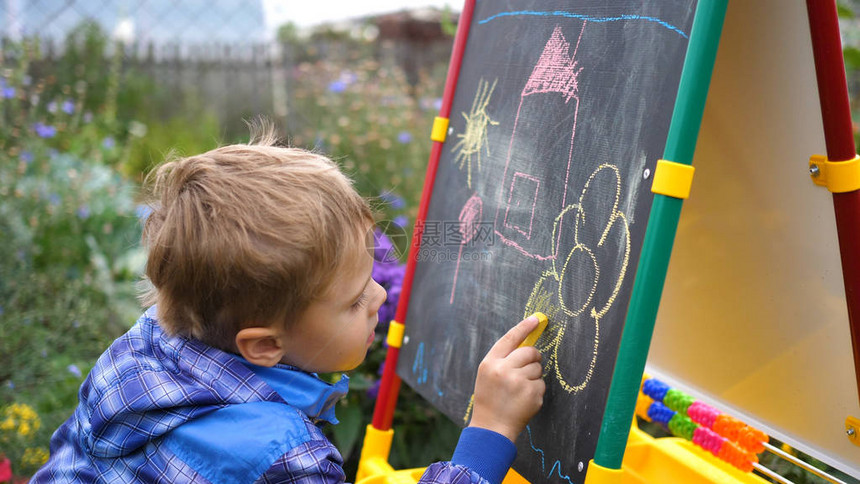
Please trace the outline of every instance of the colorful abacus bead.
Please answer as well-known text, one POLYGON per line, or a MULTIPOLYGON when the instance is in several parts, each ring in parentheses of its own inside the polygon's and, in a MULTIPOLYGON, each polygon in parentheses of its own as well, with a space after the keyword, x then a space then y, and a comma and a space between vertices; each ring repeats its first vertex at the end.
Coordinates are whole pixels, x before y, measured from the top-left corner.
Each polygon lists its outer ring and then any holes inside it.
POLYGON ((656 401, 648 408, 647 414, 650 419, 655 422, 661 423, 667 425, 670 420, 676 413, 661 403, 656 401))
POLYGON ((769 440, 768 435, 762 431, 746 425, 739 433, 738 439, 737 441, 740 446, 748 450, 757 454, 762 452, 766 449, 764 443, 769 440))
POLYGON ((700 426, 694 431, 693 438, 693 442, 716 456, 717 456, 726 439, 707 428, 700 426))
POLYGON ((757 456, 742 449, 731 441, 725 441, 717 455, 716 456, 745 472, 750 472, 753 468, 753 464, 758 462, 757 456))
POLYGON ((662 402, 669 388, 669 386, 658 380, 651 378, 642 383, 642 392, 656 401, 662 402))
POLYGON ((694 432, 698 425, 689 419, 687 416, 680 413, 675 413, 668 423, 668 427, 672 434, 687 440, 693 440, 694 432))
POLYGON ((720 412, 712 407, 700 401, 696 401, 687 408, 687 413, 690 418, 701 425, 710 429, 712 428, 716 419, 720 414, 720 412))
POLYGON ((732 441, 737 441, 742 428, 747 426, 744 423, 735 418, 725 414, 720 414, 716 419, 712 428, 714 431, 732 441))
POLYGON ((695 400, 692 396, 688 395, 681 391, 676 389, 669 389, 664 396, 663 403, 668 407, 677 412, 685 414, 687 413, 688 408, 695 400))

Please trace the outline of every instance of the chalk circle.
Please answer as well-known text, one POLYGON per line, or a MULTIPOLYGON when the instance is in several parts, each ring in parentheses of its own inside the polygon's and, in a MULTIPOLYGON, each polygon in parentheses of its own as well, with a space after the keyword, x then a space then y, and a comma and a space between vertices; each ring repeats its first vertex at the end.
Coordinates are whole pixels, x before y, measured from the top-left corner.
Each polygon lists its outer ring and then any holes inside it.
POLYGON ((594 305, 593 316, 600 318, 608 312, 620 291, 629 262, 630 242, 630 235, 628 226, 625 218, 620 215, 615 217, 605 230, 601 242, 595 250, 600 254, 603 261, 614 261, 604 266, 608 268, 603 273, 603 287, 606 288, 608 284, 612 284, 612 290, 607 295, 605 290, 601 291, 594 305), (601 301, 602 297, 606 301, 601 301))
POLYGON ((566 259, 559 275, 559 301, 562 309, 568 316, 575 317, 582 313, 594 297, 598 283, 599 271, 597 261, 591 250, 583 245, 579 244, 572 249, 566 259))
POLYGON ((464 206, 459 215, 459 224, 458 229, 462 237, 462 244, 467 244, 473 240, 477 234, 478 230, 478 224, 481 220, 482 216, 482 199, 476 194, 469 199, 464 206))

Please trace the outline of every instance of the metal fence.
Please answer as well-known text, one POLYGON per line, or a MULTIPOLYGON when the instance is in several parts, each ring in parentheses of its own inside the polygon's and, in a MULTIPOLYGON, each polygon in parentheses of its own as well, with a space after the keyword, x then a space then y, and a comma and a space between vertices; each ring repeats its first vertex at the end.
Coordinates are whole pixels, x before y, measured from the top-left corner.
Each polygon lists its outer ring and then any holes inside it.
MULTIPOLYGON (((180 112, 188 99, 193 98, 217 116, 225 133, 245 131, 242 119, 260 114, 278 119, 288 115, 290 76, 297 64, 315 60, 307 58, 307 52, 314 52, 316 59, 324 58, 333 61, 355 55, 345 51, 356 45, 340 38, 324 35, 304 40, 303 56, 291 43, 278 41, 275 27, 266 24, 263 0, 0 0, 0 35, 4 40, 4 48, 24 39, 39 39, 38 61, 46 66, 59 62, 68 51, 70 42, 82 43, 81 34, 88 27, 97 27, 105 39, 104 56, 110 57, 118 53, 122 56, 121 67, 124 75, 145 76, 175 100, 164 103, 165 117, 180 112)), ((446 65, 450 51, 451 37, 414 39, 401 35, 399 38, 380 38, 363 48, 363 55, 371 56, 380 62, 400 66, 412 83, 418 82, 418 71, 429 66, 446 65)), ((409 29, 398 29, 401 34, 409 29)))

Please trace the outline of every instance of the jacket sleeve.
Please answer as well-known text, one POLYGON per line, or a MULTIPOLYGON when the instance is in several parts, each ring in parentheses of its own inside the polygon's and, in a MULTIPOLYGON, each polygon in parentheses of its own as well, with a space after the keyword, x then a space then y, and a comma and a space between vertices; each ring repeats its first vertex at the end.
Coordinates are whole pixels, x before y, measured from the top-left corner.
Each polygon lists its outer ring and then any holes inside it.
MULTIPOLYGON (((499 484, 507 472, 516 454, 516 448, 508 439, 494 432, 482 429, 468 428, 462 432, 451 462, 437 462, 428 466, 418 484, 499 484)), ((256 482, 269 484, 280 483, 311 484, 340 484, 345 482, 345 475, 342 468, 343 460, 336 448, 324 438, 307 442, 282 455, 256 482)))
POLYGON ((495 432, 481 428, 467 427, 462 431, 456 448, 450 462, 432 464, 427 469, 419 482, 425 484, 448 483, 464 484, 469 483, 477 483, 500 484, 507 473, 516 455, 516 447, 509 439, 495 432))
POLYGON ((337 449, 327 440, 312 440, 292 449, 275 461, 272 465, 255 483, 263 484, 288 483, 300 484, 339 484, 345 482, 345 475, 342 468, 343 460, 337 449))

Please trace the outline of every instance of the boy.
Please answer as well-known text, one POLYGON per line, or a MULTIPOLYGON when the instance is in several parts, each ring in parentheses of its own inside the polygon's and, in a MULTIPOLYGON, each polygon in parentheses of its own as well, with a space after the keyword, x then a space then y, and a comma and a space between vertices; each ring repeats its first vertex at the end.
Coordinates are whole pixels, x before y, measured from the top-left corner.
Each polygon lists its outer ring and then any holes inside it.
MULTIPOLYGON (((143 242, 149 251, 145 273, 152 287, 143 302, 151 308, 102 355, 82 385, 78 409, 52 436, 50 459, 34 477, 33 482, 273 482, 343 483, 342 457, 319 429, 323 422, 337 423, 333 406, 347 391, 347 377, 329 385, 315 374, 352 370, 363 361, 374 336, 378 310, 387 294, 370 276, 374 261, 368 248, 373 222, 370 209, 335 164, 323 156, 302 150, 276 146, 271 130, 248 145, 232 145, 164 164, 150 177, 154 208, 144 224, 143 242)), ((421 482, 500 483, 515 455, 514 440, 541 405, 544 391, 538 350, 516 347, 538 323, 529 318, 516 326, 489 351, 478 372, 472 422, 463 432, 451 462, 431 464, 421 482)))

